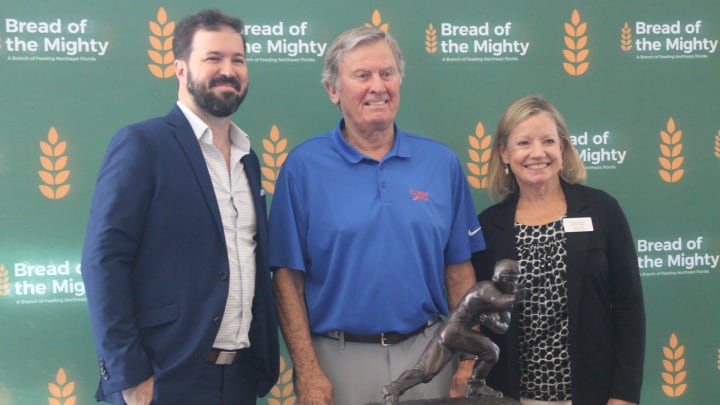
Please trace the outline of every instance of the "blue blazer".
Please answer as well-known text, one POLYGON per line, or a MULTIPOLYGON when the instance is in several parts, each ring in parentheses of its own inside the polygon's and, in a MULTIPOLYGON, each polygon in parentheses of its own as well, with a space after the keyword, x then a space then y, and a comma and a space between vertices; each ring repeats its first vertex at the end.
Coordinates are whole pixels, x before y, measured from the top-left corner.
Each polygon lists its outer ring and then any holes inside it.
MULTIPOLYGON (((156 396, 170 400, 182 398, 184 390, 191 386, 208 357, 218 330, 227 298, 229 266, 220 214, 209 174, 197 139, 181 110, 176 105, 167 116, 148 120, 121 129, 110 142, 97 179, 82 257, 82 270, 101 377, 96 399, 117 402, 119 392, 154 376, 156 396)), ((250 186, 257 219, 256 282, 250 338, 253 363, 246 365, 255 370, 257 378, 257 396, 264 396, 278 379, 279 355, 276 315, 267 260, 266 201, 260 184, 259 163, 256 154, 252 151, 242 159, 250 186)))
MULTIPOLYGON (((585 405, 604 405, 611 397, 639 403, 643 376, 645 345, 645 311, 637 258, 631 232, 625 216, 616 200, 603 191, 580 185, 573 185, 561 181, 567 204, 567 218, 590 217, 595 230, 591 232, 566 232, 567 264, 567 283, 572 397, 573 403, 585 405)), ((490 279, 495 261, 506 258, 518 260, 515 244, 514 219, 519 195, 515 194, 482 212, 479 218, 488 249, 473 255, 473 261, 478 281, 490 279)), ((514 398, 519 398, 520 373, 517 317, 513 314, 509 331, 503 335, 488 333, 500 346, 500 358, 488 377, 488 384, 514 398)))

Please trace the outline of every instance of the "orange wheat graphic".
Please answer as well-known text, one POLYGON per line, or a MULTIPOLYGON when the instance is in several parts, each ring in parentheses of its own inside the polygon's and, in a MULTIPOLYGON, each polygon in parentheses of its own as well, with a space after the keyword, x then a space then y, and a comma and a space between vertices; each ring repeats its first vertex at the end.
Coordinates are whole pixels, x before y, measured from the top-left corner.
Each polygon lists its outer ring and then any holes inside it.
POLYGON ((568 34, 564 37, 566 49, 563 50, 563 54, 567 62, 563 62, 563 68, 569 75, 576 76, 584 75, 589 67, 589 62, 585 61, 590 51, 585 48, 587 44, 587 36, 585 35, 587 28, 587 22, 580 22, 580 16, 578 11, 574 10, 571 16, 571 23, 565 23, 565 33, 568 34))
POLYGON ((661 156, 658 160, 662 168, 659 171, 660 178, 664 181, 670 183, 678 182, 682 178, 684 171, 681 167, 685 159, 680 155, 682 151, 683 146, 680 142, 682 135, 682 130, 676 130, 674 120, 669 118, 666 130, 660 131, 662 143, 660 145, 661 156))
POLYGON ((56 374, 56 382, 47 384, 51 396, 48 400, 48 405, 74 405, 77 398, 73 395, 75 387, 75 383, 71 381, 68 383, 65 372, 61 367, 56 374))
POLYGON ((683 383, 688 372, 683 370, 685 362, 683 357, 685 346, 679 345, 676 335, 672 333, 669 342, 669 346, 663 346, 663 352, 664 358, 663 363, 663 367, 665 371, 661 373, 664 383, 662 387, 663 392, 669 397, 673 398, 682 396, 686 390, 687 384, 683 383))
POLYGON ((437 52, 437 30, 433 26, 431 22, 428 27, 425 31, 425 49, 427 53, 431 54, 437 52))
POLYGON ((149 21, 149 27, 152 35, 149 36, 149 42, 152 49, 148 50, 148 55, 152 62, 148 66, 149 70, 155 77, 163 79, 172 77, 175 72, 174 63, 174 54, 172 50, 173 35, 175 27, 175 21, 167 21, 167 15, 164 8, 160 7, 157 13, 157 21, 149 21))
POLYGON ((385 32, 388 32, 389 27, 387 23, 382 23, 382 18, 380 13, 377 9, 373 11, 372 18, 371 17, 372 24, 370 23, 365 23, 366 28, 367 27, 375 27, 385 32))
POLYGON ((9 275, 8 271, 5 267, 4 265, 0 265, 0 296, 8 296, 10 293, 10 288, 9 275))
POLYGON ((262 182, 263 189, 267 192, 273 194, 275 189, 275 183, 281 167, 287 157, 286 149, 288 144, 287 139, 280 139, 280 133, 276 125, 272 125, 270 132, 270 139, 263 139, 263 146, 265 151, 262 155, 265 166, 261 168, 262 173, 265 179, 262 182))
POLYGON ((486 176, 488 172, 489 161, 491 153, 491 147, 492 135, 486 135, 484 129, 482 122, 478 122, 475 130, 475 134, 468 137, 469 146, 468 153, 471 162, 467 163, 467 167, 471 174, 466 177, 470 185, 475 188, 487 188, 487 180, 486 176))
POLYGON ((632 31, 627 21, 621 29, 621 49, 624 51, 630 51, 632 48, 632 31))
POLYGON ((292 367, 286 367, 286 361, 282 355, 280 358, 280 374, 275 386, 271 389, 270 393, 271 397, 268 398, 268 405, 294 405, 296 401, 296 398, 294 394, 294 386, 292 381, 293 377, 293 371, 292 367))
POLYGON ((38 186, 40 191, 47 199, 63 199, 69 192, 70 188, 70 184, 64 184, 68 179, 70 174, 70 170, 64 170, 68 160, 68 156, 64 155, 67 145, 67 141, 58 142, 58 135, 55 128, 51 127, 48 133, 48 142, 40 141, 40 149, 43 156, 40 156, 40 162, 43 169, 38 171, 39 176, 44 184, 38 186))
POLYGON ((717 132, 719 133, 715 135, 715 143, 714 152, 716 157, 720 158, 720 131, 717 132))

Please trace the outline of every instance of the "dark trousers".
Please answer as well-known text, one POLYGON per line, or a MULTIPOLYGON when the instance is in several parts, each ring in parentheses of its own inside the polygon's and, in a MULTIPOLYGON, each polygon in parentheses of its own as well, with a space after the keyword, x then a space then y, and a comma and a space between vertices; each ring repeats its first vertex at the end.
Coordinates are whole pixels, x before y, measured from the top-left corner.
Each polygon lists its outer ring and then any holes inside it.
POLYGON ((231 365, 216 365, 208 361, 204 364, 198 379, 191 389, 187 391, 187 397, 180 400, 170 401, 157 400, 152 402, 153 405, 247 405, 256 404, 256 377, 251 356, 245 354, 231 365))

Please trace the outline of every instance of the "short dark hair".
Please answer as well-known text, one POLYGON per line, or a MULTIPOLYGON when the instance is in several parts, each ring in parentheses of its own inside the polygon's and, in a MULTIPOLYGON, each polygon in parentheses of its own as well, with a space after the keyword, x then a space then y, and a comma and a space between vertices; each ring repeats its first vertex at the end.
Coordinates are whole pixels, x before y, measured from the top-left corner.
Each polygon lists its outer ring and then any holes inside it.
POLYGON ((225 27, 231 28, 242 36, 244 50, 246 46, 246 41, 243 32, 244 28, 244 24, 241 19, 225 15, 217 9, 200 10, 197 14, 185 17, 177 26, 175 30, 173 42, 173 52, 176 59, 187 61, 187 59, 192 50, 192 43, 195 33, 199 30, 218 31, 225 27))

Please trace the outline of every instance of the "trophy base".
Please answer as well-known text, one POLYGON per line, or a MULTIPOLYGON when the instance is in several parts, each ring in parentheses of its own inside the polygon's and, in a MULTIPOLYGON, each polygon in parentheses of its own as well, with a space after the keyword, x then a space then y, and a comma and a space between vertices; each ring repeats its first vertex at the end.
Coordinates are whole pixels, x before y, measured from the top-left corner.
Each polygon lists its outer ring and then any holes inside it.
MULTIPOLYGON (((475 397, 471 398, 443 398, 424 400, 412 400, 404 401, 400 400, 398 404, 401 405, 520 405, 521 403, 514 399, 505 397, 501 398, 481 397, 475 397)), ((382 403, 374 402, 365 405, 382 405, 382 403)))

